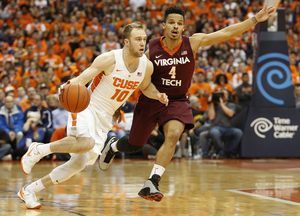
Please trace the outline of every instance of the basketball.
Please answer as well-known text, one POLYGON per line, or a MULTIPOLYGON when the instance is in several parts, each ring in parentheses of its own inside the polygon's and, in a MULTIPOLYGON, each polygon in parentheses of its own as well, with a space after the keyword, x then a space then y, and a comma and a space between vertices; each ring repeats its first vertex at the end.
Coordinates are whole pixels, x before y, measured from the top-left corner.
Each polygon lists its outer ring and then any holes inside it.
POLYGON ((65 84, 64 88, 59 97, 59 101, 62 107, 66 110, 73 113, 77 113, 82 111, 86 109, 89 104, 90 100, 90 94, 88 89, 83 85, 79 83, 72 83, 70 84, 65 84))

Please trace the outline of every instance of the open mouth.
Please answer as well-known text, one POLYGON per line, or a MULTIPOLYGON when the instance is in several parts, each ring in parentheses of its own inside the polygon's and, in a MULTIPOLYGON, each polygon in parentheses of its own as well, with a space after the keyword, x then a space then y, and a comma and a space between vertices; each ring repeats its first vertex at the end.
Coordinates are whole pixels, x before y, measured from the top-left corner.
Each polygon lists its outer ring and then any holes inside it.
POLYGON ((144 52, 144 49, 139 49, 140 52, 144 52))
POLYGON ((173 36, 177 36, 178 35, 178 31, 174 30, 171 32, 173 36))

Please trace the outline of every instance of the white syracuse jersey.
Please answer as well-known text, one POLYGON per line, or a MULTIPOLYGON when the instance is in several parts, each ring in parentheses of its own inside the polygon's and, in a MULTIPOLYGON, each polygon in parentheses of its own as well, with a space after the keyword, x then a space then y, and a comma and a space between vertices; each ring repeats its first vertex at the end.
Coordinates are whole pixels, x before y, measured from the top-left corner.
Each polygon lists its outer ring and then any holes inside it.
POLYGON ((102 73, 95 77, 89 87, 91 94, 90 107, 97 113, 98 110, 101 109, 108 113, 109 115, 113 115, 116 110, 126 101, 143 80, 145 75, 147 64, 147 57, 144 55, 140 58, 138 67, 136 71, 131 73, 128 71, 123 60, 123 49, 113 50, 115 57, 115 67, 110 75, 106 76, 102 73))
POLYGON ((122 55, 122 49, 118 50, 113 50, 115 57, 115 67, 110 75, 106 76, 102 73, 95 77, 89 87, 91 94, 90 104, 87 109, 79 113, 70 113, 69 115, 67 131, 68 136, 83 137, 88 137, 95 140, 95 146, 89 153, 89 161, 86 165, 90 165, 94 163, 101 151, 106 140, 108 131, 112 128, 112 117, 115 112, 128 98, 144 79, 147 63, 147 58, 144 54, 139 60, 139 65, 136 71, 132 73, 128 71, 124 63, 122 55))

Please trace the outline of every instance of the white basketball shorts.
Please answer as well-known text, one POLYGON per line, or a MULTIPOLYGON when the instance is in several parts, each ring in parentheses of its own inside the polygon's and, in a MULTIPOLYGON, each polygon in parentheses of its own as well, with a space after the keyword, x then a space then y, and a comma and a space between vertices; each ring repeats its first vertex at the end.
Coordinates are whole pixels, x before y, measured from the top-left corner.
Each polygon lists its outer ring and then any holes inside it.
POLYGON ((107 138, 107 134, 111 129, 112 125, 111 120, 112 122, 112 116, 107 114, 106 112, 97 110, 96 114, 89 105, 85 110, 79 113, 69 113, 67 128, 67 136, 83 137, 87 137, 91 138, 95 140, 95 144, 94 148, 90 152, 90 159, 87 165, 94 164, 97 158, 101 153, 101 151, 107 138))

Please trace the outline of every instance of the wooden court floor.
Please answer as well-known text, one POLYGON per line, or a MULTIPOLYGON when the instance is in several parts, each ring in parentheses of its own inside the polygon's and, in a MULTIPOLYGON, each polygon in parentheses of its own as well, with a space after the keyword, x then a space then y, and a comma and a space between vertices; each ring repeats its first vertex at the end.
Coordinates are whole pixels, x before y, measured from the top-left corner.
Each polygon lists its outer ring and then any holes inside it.
POLYGON ((98 162, 94 165, 88 167, 63 184, 48 188, 38 193, 37 197, 43 206, 40 210, 27 210, 25 204, 19 200, 16 194, 22 186, 45 175, 62 162, 41 162, 36 165, 30 175, 24 175, 18 162, 0 162, 0 216, 34 216, 38 215, 45 216, 59 216, 128 215, 180 215, 227 216, 274 215, 283 216, 290 215, 295 216, 300 214, 300 159, 228 160, 174 159, 169 165, 160 183, 160 188, 165 196, 161 203, 147 201, 136 195, 148 177, 154 161, 141 160, 117 159, 109 170, 103 173, 98 167, 98 162))

